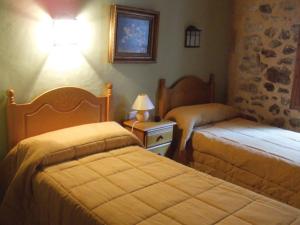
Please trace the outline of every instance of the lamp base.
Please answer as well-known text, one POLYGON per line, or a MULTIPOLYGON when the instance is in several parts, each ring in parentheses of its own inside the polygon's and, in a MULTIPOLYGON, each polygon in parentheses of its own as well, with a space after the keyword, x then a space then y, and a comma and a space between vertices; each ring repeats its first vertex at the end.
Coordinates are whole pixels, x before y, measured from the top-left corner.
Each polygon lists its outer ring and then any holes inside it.
POLYGON ((137 121, 142 122, 148 121, 149 117, 149 112, 147 111, 138 111, 136 115, 136 117, 137 121))

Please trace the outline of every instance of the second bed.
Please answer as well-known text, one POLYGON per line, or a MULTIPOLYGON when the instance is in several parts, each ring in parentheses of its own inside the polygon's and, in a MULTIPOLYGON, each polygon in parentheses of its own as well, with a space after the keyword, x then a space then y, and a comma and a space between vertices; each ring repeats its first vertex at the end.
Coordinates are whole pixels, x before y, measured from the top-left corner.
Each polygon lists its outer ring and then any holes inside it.
POLYGON ((300 134, 298 133, 269 126, 241 118, 237 111, 229 106, 213 103, 214 99, 214 80, 212 75, 208 84, 197 77, 189 76, 178 81, 169 88, 165 88, 165 81, 160 81, 159 98, 159 113, 162 118, 175 120, 179 129, 177 130, 178 151, 185 152, 186 157, 189 165, 196 169, 266 195, 300 208, 300 134))

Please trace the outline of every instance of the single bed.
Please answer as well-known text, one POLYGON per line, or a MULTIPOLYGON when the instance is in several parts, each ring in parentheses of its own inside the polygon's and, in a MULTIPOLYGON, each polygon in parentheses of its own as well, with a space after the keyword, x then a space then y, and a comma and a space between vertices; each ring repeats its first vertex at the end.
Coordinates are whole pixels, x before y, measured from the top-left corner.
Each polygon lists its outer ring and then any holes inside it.
POLYGON ((108 93, 102 97, 97 97, 81 89, 75 88, 62 88, 48 92, 28 104, 20 105, 15 103, 13 92, 9 90, 8 109, 8 117, 10 132, 10 143, 13 147, 1 163, 0 190, 0 225, 151 225, 205 225, 212 224, 223 225, 242 224, 273 225, 277 224, 294 225, 300 224, 300 210, 202 173, 145 150, 135 136, 115 122, 109 122, 109 109, 111 94, 111 86, 108 86, 108 93))
POLYGON ((160 81, 159 96, 159 109, 160 117, 175 120, 178 125, 178 150, 184 150, 188 165, 196 169, 271 197, 294 206, 300 208, 300 134, 295 132, 285 130, 265 125, 242 118, 232 107, 213 103, 214 82, 212 76, 207 84, 198 78, 189 76, 182 79, 177 82, 169 88, 165 87, 165 81, 160 81), (194 98, 195 92, 199 92, 198 94, 199 98, 191 101, 191 97, 194 98), (177 101, 178 94, 180 94, 180 104, 173 104, 171 103, 177 101), (187 91, 182 91, 184 87, 187 91))

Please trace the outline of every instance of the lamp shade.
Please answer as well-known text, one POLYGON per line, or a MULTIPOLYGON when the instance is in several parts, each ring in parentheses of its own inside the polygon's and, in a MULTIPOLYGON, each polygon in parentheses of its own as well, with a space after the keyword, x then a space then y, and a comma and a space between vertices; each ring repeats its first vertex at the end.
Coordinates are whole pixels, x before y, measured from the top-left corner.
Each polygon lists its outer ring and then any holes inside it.
POLYGON ((143 94, 139 94, 136 99, 132 107, 132 109, 137 110, 143 111, 144 110, 149 110, 154 109, 154 106, 151 101, 149 97, 147 96, 149 95, 143 94))

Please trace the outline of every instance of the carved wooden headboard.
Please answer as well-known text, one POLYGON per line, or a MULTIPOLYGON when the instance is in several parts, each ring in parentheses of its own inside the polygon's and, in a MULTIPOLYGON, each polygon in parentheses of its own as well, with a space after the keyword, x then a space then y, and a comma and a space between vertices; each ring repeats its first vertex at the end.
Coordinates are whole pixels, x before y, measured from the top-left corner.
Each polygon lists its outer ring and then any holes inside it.
POLYGON ((112 85, 107 83, 107 93, 103 96, 98 97, 85 90, 74 87, 65 87, 52 90, 43 94, 36 98, 32 102, 25 104, 15 104, 15 95, 13 90, 8 90, 7 94, 8 98, 7 107, 7 113, 9 148, 11 148, 23 139, 51 131, 84 124, 109 121, 111 97, 112 93, 112 85))
POLYGON ((158 94, 158 108, 157 112, 158 116, 162 119, 166 114, 168 112, 174 108, 182 106, 193 105, 198 104, 209 103, 214 101, 215 84, 214 80, 214 76, 215 75, 211 74, 208 82, 204 82, 203 80, 198 77, 194 76, 185 76, 176 81, 171 87, 167 88, 165 79, 160 79, 159 83, 158 94))

